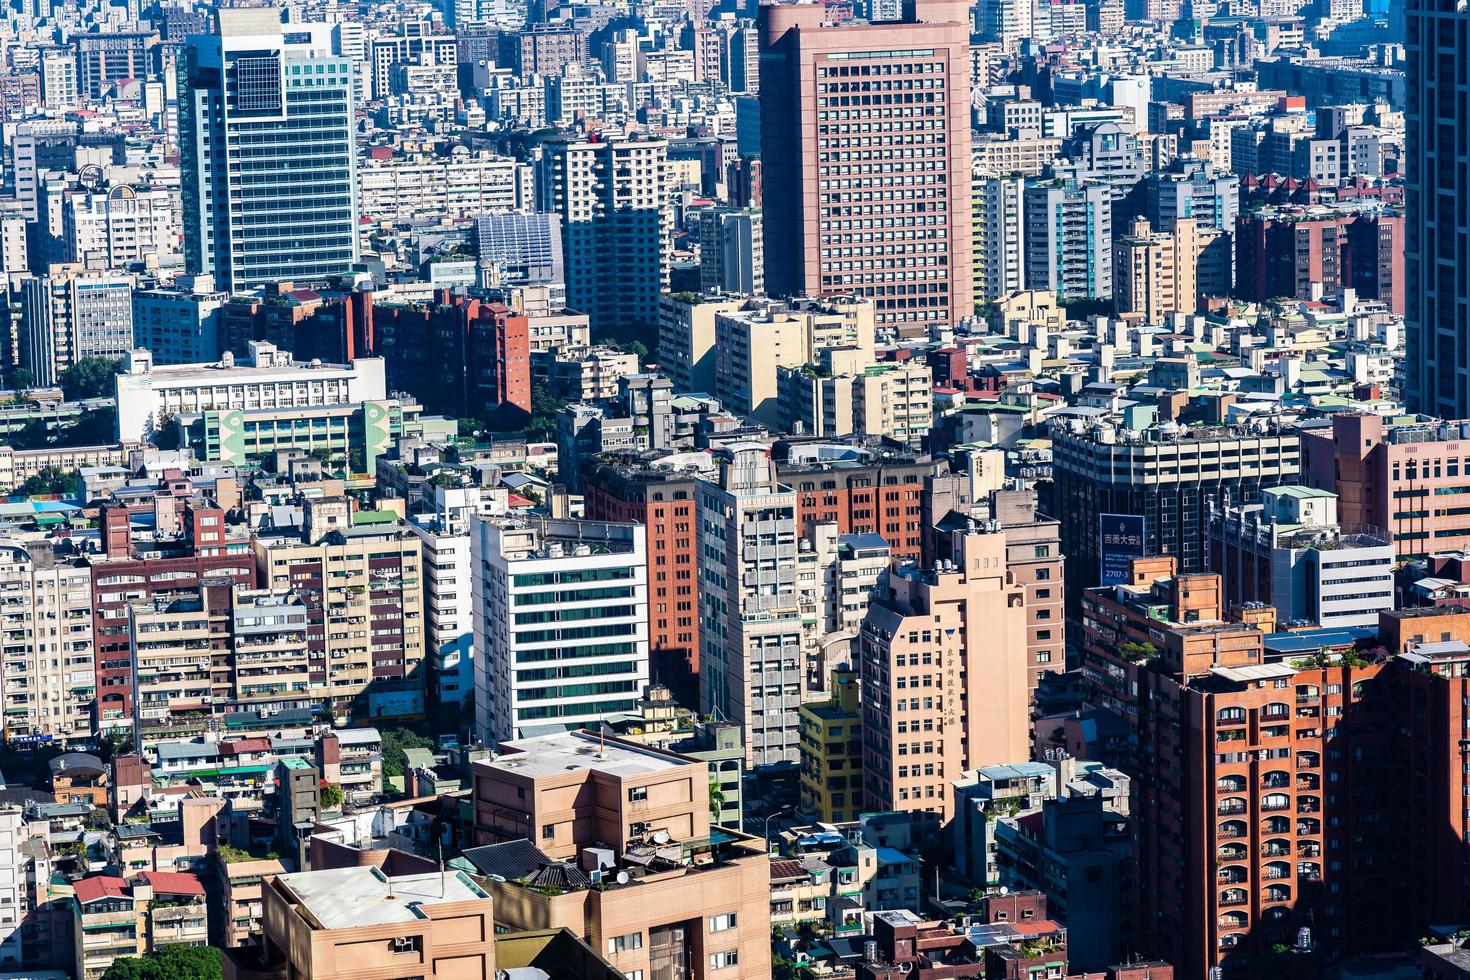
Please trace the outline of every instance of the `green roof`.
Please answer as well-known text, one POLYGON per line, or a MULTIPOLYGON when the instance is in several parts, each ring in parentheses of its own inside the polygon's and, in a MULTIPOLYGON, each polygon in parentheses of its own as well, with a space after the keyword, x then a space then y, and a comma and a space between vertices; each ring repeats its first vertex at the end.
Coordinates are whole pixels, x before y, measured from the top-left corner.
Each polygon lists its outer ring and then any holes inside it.
POLYGON ((398 515, 392 511, 384 510, 361 510, 354 513, 353 522, 354 526, 389 524, 397 523, 398 515))

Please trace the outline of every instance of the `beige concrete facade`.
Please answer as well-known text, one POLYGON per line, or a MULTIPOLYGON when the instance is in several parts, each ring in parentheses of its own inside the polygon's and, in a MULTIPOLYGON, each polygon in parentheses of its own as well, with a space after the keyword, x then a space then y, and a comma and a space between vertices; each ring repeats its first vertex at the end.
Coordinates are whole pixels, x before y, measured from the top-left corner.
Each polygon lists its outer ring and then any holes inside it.
POLYGON ((1197 308, 1197 270, 1201 245, 1194 218, 1178 218, 1171 222, 1168 230, 1153 231, 1146 218, 1136 221, 1129 234, 1120 237, 1114 244, 1114 284, 1116 305, 1120 315, 1141 314, 1147 324, 1161 323, 1166 312, 1193 313, 1197 308))
POLYGON ((1008 569, 1006 533, 996 523, 956 532, 949 552, 955 557, 926 572, 909 565, 889 571, 890 600, 873 603, 860 635, 863 688, 864 804, 868 810, 898 810, 927 813, 942 824, 952 815, 950 785, 963 771, 1029 757, 1029 711, 1028 630, 1025 591, 1008 569))
POLYGON ((552 859, 575 860, 579 847, 601 840, 614 848, 663 830, 677 841, 709 836, 708 769, 707 763, 616 739, 606 740, 585 732, 570 733, 502 743, 498 760, 475 764, 473 793, 476 841, 481 844, 527 838, 552 859))

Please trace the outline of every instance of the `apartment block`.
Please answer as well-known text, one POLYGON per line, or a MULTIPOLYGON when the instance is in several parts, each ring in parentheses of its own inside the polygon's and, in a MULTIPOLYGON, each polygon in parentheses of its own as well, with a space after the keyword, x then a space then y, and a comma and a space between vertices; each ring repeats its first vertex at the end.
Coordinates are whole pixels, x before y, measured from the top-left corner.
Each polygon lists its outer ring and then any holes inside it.
POLYGON ((1386 698, 1372 696, 1385 663, 1329 653, 1294 659, 1272 652, 1259 628, 1224 619, 1219 575, 1176 575, 1172 558, 1134 561, 1129 582, 1087 590, 1084 601, 1083 677, 1091 702, 1128 717, 1137 742, 1129 768, 1136 782, 1133 809, 1136 833, 1137 930, 1152 939, 1142 945, 1194 974, 1218 965, 1230 976, 1276 945, 1296 943, 1299 929, 1310 928, 1314 944, 1340 951, 1368 947, 1402 932, 1401 911, 1366 898, 1392 870, 1380 865, 1390 832, 1392 727, 1386 698))
POLYGON ((1396 210, 1376 205, 1349 210, 1315 206, 1260 209, 1238 218, 1236 233, 1236 296, 1259 302, 1283 296, 1306 300, 1320 295, 1338 299, 1350 288, 1358 298, 1378 300, 1396 314, 1405 310, 1404 216, 1396 210))
POLYGON ((975 303, 987 303, 1024 288, 1025 277, 1024 250, 1024 179, 1013 170, 991 172, 976 167, 972 177, 973 230, 972 235, 974 291, 975 303))
POLYGON ((31 372, 37 386, 56 385, 61 375, 76 362, 88 357, 119 358, 133 348, 132 290, 133 278, 109 272, 86 273, 78 266, 53 266, 47 274, 23 279, 20 288, 21 325, 17 338, 17 353, 21 366, 31 372))
POLYGON ((807 702, 800 707, 801 737, 801 813, 813 820, 825 823, 853 821, 864 811, 862 757, 862 718, 860 702, 860 673, 853 665, 845 663, 833 670, 829 684, 831 695, 827 700, 807 702))
POLYGON ((536 210, 561 216, 568 306, 587 314, 594 330, 617 329, 631 323, 657 324, 659 299, 667 284, 672 213, 669 204, 670 174, 666 142, 654 138, 573 142, 550 141, 542 145, 536 178, 536 210))
POLYGON ((1119 316, 1141 315, 1143 324, 1161 323, 1168 312, 1193 313, 1198 308, 1199 295, 1197 266, 1201 249, 1194 218, 1175 218, 1166 229, 1155 231, 1144 218, 1135 221, 1129 232, 1115 239, 1113 246, 1114 301, 1119 316))
POLYGON ((376 222, 401 223, 429 213, 453 219, 477 217, 483 214, 514 211, 530 206, 522 190, 529 180, 515 160, 486 151, 472 151, 458 146, 446 157, 427 153, 396 155, 370 147, 358 170, 360 214, 376 222))
POLYGON ((715 395, 730 410, 775 428, 780 422, 778 371, 782 367, 794 369, 817 362, 820 351, 838 348, 853 348, 871 362, 875 340, 875 305, 870 301, 847 295, 820 300, 796 299, 785 305, 768 301, 752 301, 736 311, 715 314, 715 395))
POLYGON ((717 385, 716 316, 721 313, 731 313, 740 310, 744 301, 736 298, 714 297, 691 293, 666 294, 659 299, 659 342, 660 366, 673 382, 675 391, 681 393, 695 392, 714 393, 717 385))
POLYGON ((420 715, 425 711, 422 669, 426 653, 424 624, 422 551, 417 537, 403 525, 352 525, 348 501, 342 498, 321 498, 307 501, 304 528, 299 535, 267 535, 256 538, 252 548, 261 586, 282 593, 293 589, 305 599, 308 613, 307 648, 310 682, 318 701, 329 705, 336 721, 420 715))
POLYGON ((7 735, 13 743, 53 741, 73 745, 89 740, 94 729, 92 710, 96 686, 96 665, 92 654, 93 640, 91 570, 84 561, 58 553, 50 542, 11 542, 0 547, 0 594, 3 604, 0 626, 4 633, 3 672, 0 685, 7 735))
POLYGON ((232 860, 224 856, 216 862, 221 896, 220 911, 225 920, 223 936, 224 948, 233 948, 261 943, 263 911, 263 897, 267 879, 284 874, 286 870, 279 860, 270 859, 254 860, 232 860))
POLYGON ((645 531, 637 525, 549 519, 534 520, 488 519, 476 522, 471 531, 471 552, 474 569, 474 635, 478 656, 475 681, 478 737, 492 744, 543 724, 585 725, 613 713, 631 711, 649 681, 648 568, 645 531))
POLYGON ((820 350, 816 364, 777 368, 777 394, 781 431, 826 438, 860 437, 885 438, 918 446, 933 424, 932 374, 927 364, 914 361, 875 364, 865 352, 850 347, 820 350))
POLYGON ((805 643, 797 573, 796 494, 779 481, 766 445, 736 441, 718 451, 719 476, 696 483, 696 523, 700 535, 698 600, 701 608, 700 709, 743 726, 747 765, 756 767, 799 764, 799 723, 796 715, 804 694, 805 643))
POLYGON ((839 534, 876 534, 887 543, 894 558, 904 560, 918 559, 921 550, 920 509, 925 479, 935 470, 935 462, 925 455, 857 442, 810 442, 789 438, 783 446, 778 443, 777 478, 795 491, 798 531, 806 537, 817 524, 834 523, 839 534))
POLYGON ((375 866, 294 872, 275 876, 261 884, 263 945, 257 950, 228 952, 224 959, 224 976, 232 980, 281 975, 340 980, 370 976, 416 976, 431 980, 492 980, 497 974, 493 903, 487 892, 462 870, 390 875, 375 866))
POLYGON ((1340 524, 1337 519, 1337 498, 1333 492, 1298 486, 1263 489, 1261 503, 1214 512, 1211 522, 1211 567, 1222 574, 1227 605, 1265 602, 1275 608, 1277 621, 1292 628, 1311 623, 1326 628, 1377 627, 1380 611, 1393 609, 1395 550, 1386 532, 1370 526, 1340 524))
POLYGON ((208 946, 208 913, 203 885, 195 875, 181 872, 143 872, 131 880, 105 875, 83 878, 74 885, 73 924, 75 956, 74 975, 80 980, 99 980, 118 958, 140 956, 166 945, 208 946))
POLYGON ((1029 755, 1025 591, 1007 571, 1006 537, 999 527, 957 529, 951 550, 956 560, 942 560, 925 569, 913 564, 894 567, 887 576, 886 594, 871 605, 860 636, 863 713, 864 804, 868 809, 910 811, 941 825, 953 815, 952 783, 967 770, 1029 755))
POLYGON ((1027 289, 1049 291, 1061 297, 1105 299, 1113 295, 1112 252, 1109 245, 1112 239, 1112 195, 1107 185, 1099 182, 1060 179, 1028 185, 1025 190, 1025 284, 1027 289))

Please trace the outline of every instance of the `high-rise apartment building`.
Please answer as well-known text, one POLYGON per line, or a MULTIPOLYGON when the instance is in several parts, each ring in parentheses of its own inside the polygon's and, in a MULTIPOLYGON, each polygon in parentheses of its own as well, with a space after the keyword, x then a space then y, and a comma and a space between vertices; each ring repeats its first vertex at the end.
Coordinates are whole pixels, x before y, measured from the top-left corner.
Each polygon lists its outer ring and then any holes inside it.
POLYGON ((766 223, 766 286, 773 295, 820 295, 843 292, 872 298, 880 326, 918 337, 972 314, 971 246, 969 9, 947 0, 919 0, 901 22, 829 24, 825 6, 799 4, 768 5, 761 7, 761 145, 766 223))
POLYGON ((683 393, 701 392, 711 394, 716 390, 717 354, 715 346, 717 314, 739 311, 744 303, 743 299, 714 297, 691 293, 678 293, 661 296, 659 312, 659 341, 660 367, 672 381, 676 392, 683 393))
POLYGON ((195 36, 183 51, 179 84, 179 122, 187 271, 212 275, 227 293, 269 282, 315 280, 350 274, 359 254, 353 69, 350 60, 333 54, 329 24, 294 24, 285 32, 277 8, 217 8, 214 34, 195 36))
POLYGON ((972 176, 973 205, 972 265, 974 280, 973 292, 976 303, 986 303, 1024 288, 1024 179, 1018 176, 1000 176, 976 170, 972 176))
POLYGON ((720 450, 718 477, 696 483, 699 578, 701 711, 742 726, 748 766, 795 765, 799 760, 799 708, 805 691, 803 621, 797 578, 797 529, 795 492, 779 482, 766 445, 736 441, 720 450))
POLYGON ((658 300, 668 280, 672 219, 667 144, 659 138, 631 138, 547 142, 542 145, 536 176, 536 210, 553 213, 561 219, 568 306, 588 315, 594 331, 641 325, 652 329, 658 322, 658 300))
POLYGON ((1406 72, 1405 99, 1406 225, 1403 272, 1407 273, 1405 398, 1411 409, 1439 418, 1470 418, 1470 280, 1465 273, 1470 267, 1470 109, 1464 93, 1466 63, 1470 61, 1470 7, 1436 0, 1409 0, 1404 6, 1406 72))
POLYGON ((1374 897, 1398 880, 1395 862, 1386 860, 1403 814, 1395 788, 1395 728, 1384 672, 1400 666, 1329 653, 1303 658, 1283 655, 1259 628, 1225 619, 1219 575, 1175 575, 1172 559, 1141 559, 1131 563, 1128 582, 1089 589, 1084 596, 1083 675, 1090 703, 1129 720, 1135 838, 1135 948, 1165 957, 1191 976, 1205 976, 1218 965, 1226 978, 1290 969, 1267 962, 1303 939, 1328 958, 1404 940, 1406 907, 1374 897))
POLYGON ((476 651, 476 732, 488 745, 519 736, 523 730, 550 724, 580 727, 614 713, 631 711, 649 682, 648 623, 648 565, 644 531, 636 525, 572 520, 537 521, 486 519, 476 521, 470 532, 474 577, 474 630, 476 651))
POLYGON ((1144 324, 1162 323, 1166 312, 1194 313, 1198 304, 1197 268, 1200 248, 1194 218, 1175 218, 1166 229, 1153 230, 1146 219, 1135 220, 1129 232, 1115 239, 1113 245, 1114 302, 1119 315, 1142 314, 1144 324))
POLYGON ((220 310, 228 299, 227 293, 215 289, 212 276, 180 276, 170 286, 135 290, 133 296, 134 346, 149 350, 156 365, 194 364, 218 362, 220 355, 220 310))
POLYGON ((97 670, 92 656, 93 638, 91 570, 83 560, 57 553, 50 542, 7 541, 0 549, 0 620, 5 636, 0 691, 4 703, 6 732, 12 743, 53 741, 73 745, 89 740, 94 729, 91 717, 97 670))
POLYGON ((84 273, 75 267, 53 266, 50 274, 23 279, 21 289, 22 320, 18 340, 20 366, 30 371, 37 385, 54 385, 68 368, 87 357, 120 358, 133 348, 132 277, 107 273, 84 273))
POLYGON ((1238 218, 1236 236, 1236 296, 1259 302, 1281 297, 1309 300, 1321 294, 1339 300, 1346 289, 1353 289, 1359 299, 1376 299, 1396 314, 1405 312, 1404 217, 1395 209, 1373 204, 1348 209, 1319 206, 1260 209, 1238 218))
POLYGON ((1027 186, 1025 193, 1025 288, 1048 291, 1067 298, 1107 299, 1112 296, 1113 278, 1111 242, 1113 203, 1108 185, 1099 182, 1056 179, 1027 186))
POLYGON ((870 810, 911 812, 942 825, 954 814, 951 784, 967 771, 1029 756, 1029 693, 1025 591, 1008 572, 1006 536, 997 524, 955 528, 949 549, 955 560, 943 559, 926 569, 914 564, 893 567, 863 623, 859 645, 862 679, 864 806, 870 810))
POLYGON ((702 292, 747 295, 761 295, 765 293, 764 268, 764 234, 763 215, 760 210, 731 210, 722 208, 705 211, 699 217, 700 267, 701 288, 702 292))
POLYGON ((307 652, 311 682, 318 703, 338 721, 420 715, 425 711, 423 673, 425 651, 423 562, 420 541, 410 530, 398 524, 354 525, 346 498, 318 498, 307 501, 305 519, 300 534, 262 535, 254 540, 253 549, 261 586, 281 593, 294 588, 305 600, 308 612, 307 652))

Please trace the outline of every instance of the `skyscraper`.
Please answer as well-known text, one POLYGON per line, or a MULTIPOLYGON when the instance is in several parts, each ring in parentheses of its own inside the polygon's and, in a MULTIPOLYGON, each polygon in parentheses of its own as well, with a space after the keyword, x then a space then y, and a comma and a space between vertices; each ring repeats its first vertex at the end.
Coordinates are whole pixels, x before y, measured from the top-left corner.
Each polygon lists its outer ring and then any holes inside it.
POLYGON ((1470 58, 1470 7, 1441 0, 1408 0, 1405 6, 1407 72, 1406 153, 1406 242, 1404 266, 1408 274, 1406 321, 1406 401, 1410 409, 1450 419, 1470 417, 1470 283, 1464 270, 1470 266, 1470 106, 1463 92, 1470 58))
POLYGON ((216 10, 216 33, 192 38, 182 57, 179 106, 186 266, 192 274, 213 274, 220 288, 228 292, 270 281, 313 280, 349 274, 358 256, 352 63, 332 54, 330 26, 294 23, 286 34, 275 8, 225 8, 216 10))
POLYGON ((761 6, 761 150, 764 174, 766 286, 773 295, 852 293, 874 299, 880 327, 892 327, 904 336, 918 336, 972 314, 969 86, 969 13, 963 5, 942 0, 920 0, 903 22, 828 25, 823 5, 791 4, 761 6))

